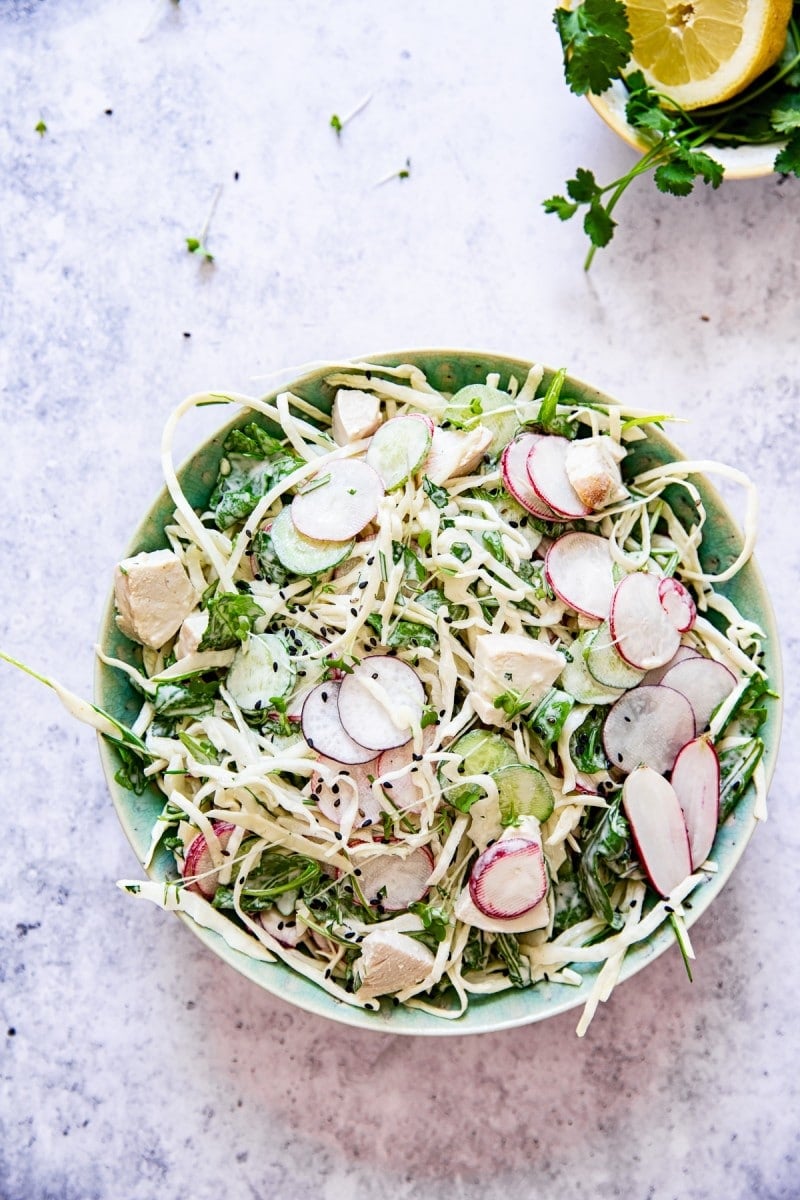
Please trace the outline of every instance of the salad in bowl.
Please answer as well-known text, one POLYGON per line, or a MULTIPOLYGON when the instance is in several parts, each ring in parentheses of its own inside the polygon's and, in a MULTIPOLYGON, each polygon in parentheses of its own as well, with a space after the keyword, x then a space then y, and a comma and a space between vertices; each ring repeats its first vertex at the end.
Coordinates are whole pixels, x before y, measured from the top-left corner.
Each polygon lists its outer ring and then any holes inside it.
POLYGON ((162 445, 167 489, 118 566, 100 653, 97 705, 76 712, 99 728, 114 801, 149 878, 122 880, 123 890, 181 914, 219 953, 267 989, 330 1017, 397 1032, 463 1032, 524 1022, 583 1003, 580 1033, 617 983, 677 939, 687 965, 693 955, 687 927, 720 889, 764 808, 776 736, 773 696, 779 672, 769 610, 752 563, 756 496, 746 476, 731 468, 682 460, 657 428, 662 418, 620 406, 565 375, 514 360, 441 352, 322 367, 266 400, 218 392, 188 398, 169 420, 162 445), (177 420, 193 406, 219 402, 240 405, 244 412, 177 473, 170 452, 177 420), (747 488, 748 511, 742 540, 704 477, 715 470, 747 488))

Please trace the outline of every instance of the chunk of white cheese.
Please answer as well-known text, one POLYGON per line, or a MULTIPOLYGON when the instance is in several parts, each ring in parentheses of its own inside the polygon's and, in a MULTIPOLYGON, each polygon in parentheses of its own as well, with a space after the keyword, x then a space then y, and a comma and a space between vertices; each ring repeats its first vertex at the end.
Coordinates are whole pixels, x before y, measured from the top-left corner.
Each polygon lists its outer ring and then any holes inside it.
POLYGON ((180 660, 196 653, 208 625, 209 615, 207 610, 199 610, 186 617, 181 626, 179 634, 174 647, 175 660, 180 660))
POLYGON ((510 691, 533 703, 540 699, 559 676, 565 665, 564 656, 544 642, 536 641, 526 635, 510 634, 483 634, 476 639, 473 686, 469 694, 475 712, 483 723, 502 725, 507 723, 508 715, 494 704, 498 696, 510 691))
POLYGON ((468 474, 478 466, 484 453, 492 441, 492 432, 487 428, 480 424, 470 431, 448 430, 436 427, 433 432, 431 449, 422 471, 435 485, 443 485, 451 479, 468 474))
POLYGON ((361 945, 361 957, 353 964, 362 982, 357 994, 360 999, 392 994, 421 983, 431 971, 435 962, 433 953, 424 945, 406 934, 392 930, 384 931, 379 929, 366 935, 361 945))
POLYGON ((119 563, 115 572, 114 585, 118 628, 132 640, 154 649, 160 648, 174 635, 198 601, 198 597, 181 562, 171 550, 164 549, 152 552, 143 552, 119 563))
POLYGON ((599 509, 611 503, 628 498, 628 492, 622 483, 619 463, 627 452, 609 436, 599 435, 585 439, 579 439, 570 443, 565 459, 566 472, 570 483, 582 502, 592 509, 599 509))
POLYGON ((380 405, 376 395, 358 390, 339 389, 334 400, 332 415, 332 430, 335 442, 341 446, 350 444, 374 433, 381 422, 380 405))

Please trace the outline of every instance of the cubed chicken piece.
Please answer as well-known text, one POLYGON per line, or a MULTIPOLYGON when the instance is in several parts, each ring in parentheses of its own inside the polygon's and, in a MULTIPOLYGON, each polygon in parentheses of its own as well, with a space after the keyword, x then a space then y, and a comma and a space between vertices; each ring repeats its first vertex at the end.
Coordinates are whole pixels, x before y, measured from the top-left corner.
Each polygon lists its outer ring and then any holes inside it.
POLYGON ((564 656, 545 643, 534 640, 526 635, 510 634, 483 634, 476 639, 473 686, 470 695, 473 707, 480 720, 487 724, 504 725, 508 720, 507 714, 493 703, 499 695, 511 691, 533 703, 540 699, 562 671, 565 664, 564 656))
POLYGON ((358 994, 360 999, 392 994, 421 983, 431 971, 435 962, 433 952, 415 939, 400 932, 376 930, 366 935, 361 945, 361 958, 356 961, 355 967, 362 982, 358 994))
POLYGON ((332 415, 332 430, 335 441, 339 446, 347 445, 371 435, 381 423, 380 405, 377 397, 372 394, 359 390, 339 389, 334 401, 332 415))
POLYGON ((435 484, 440 486, 452 479, 468 474, 476 469, 492 440, 492 431, 480 424, 470 431, 448 430, 436 427, 433 432, 431 449, 422 472, 435 484))
POLYGON ((143 552, 119 563, 115 572, 114 585, 118 627, 130 639, 157 650, 174 636, 184 620, 196 605, 198 597, 181 562, 171 550, 164 549, 152 552, 143 552))
POLYGON ((209 621, 209 615, 207 610, 199 610, 186 617, 181 626, 179 634, 174 647, 174 652, 176 660, 195 654, 198 650, 209 621))
POLYGON ((619 464, 626 451, 610 437, 601 435, 596 437, 574 440, 566 452, 565 466, 569 482, 583 503, 594 510, 628 497, 628 493, 622 482, 619 464))

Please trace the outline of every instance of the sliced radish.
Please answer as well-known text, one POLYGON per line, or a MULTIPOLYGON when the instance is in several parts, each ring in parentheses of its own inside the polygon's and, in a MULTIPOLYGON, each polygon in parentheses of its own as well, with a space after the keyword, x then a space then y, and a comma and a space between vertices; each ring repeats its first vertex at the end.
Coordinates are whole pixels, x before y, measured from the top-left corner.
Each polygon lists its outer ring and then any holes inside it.
POLYGON ((357 733, 361 742, 372 748, 373 753, 403 745, 410 740, 422 717, 425 703, 425 694, 423 686, 415 671, 403 661, 395 657, 378 655, 365 658, 342 680, 338 697, 338 708, 342 726, 353 736, 357 733))
POLYGON ((306 537, 319 541, 349 541, 374 519, 384 488, 378 475, 366 462, 356 459, 342 459, 329 462, 319 477, 311 480, 292 500, 291 513, 293 523, 297 530, 306 537))
POLYGON ((584 615, 604 619, 608 616, 614 590, 612 562, 607 539, 590 533, 572 532, 559 537, 549 548, 545 558, 545 572, 550 585, 563 602, 584 615))
POLYGON ((654 770, 647 766, 640 766, 629 775, 623 787, 623 806, 628 819, 638 856, 652 886, 660 895, 667 897, 691 872, 692 867, 687 832, 678 798, 671 784, 654 770))
POLYGON ((427 890, 427 882, 432 872, 434 864, 433 856, 426 846, 420 846, 403 858, 397 854, 388 853, 358 860, 360 872, 359 885, 368 903, 388 911, 406 910, 412 904, 422 899, 427 890))
POLYGON ((571 444, 567 438, 552 435, 542 437, 532 446, 527 461, 527 472, 534 489, 541 499, 563 518, 578 519, 587 515, 592 511, 580 498, 569 481, 565 465, 567 452, 571 444))
POLYGON ((293 917, 285 917, 275 908, 260 911, 258 918, 263 928, 280 943, 289 948, 295 948, 303 938, 307 930, 307 926, 293 917))
POLYGON ((644 684, 648 685, 660 683, 668 671, 679 662, 684 661, 685 659, 701 657, 698 651, 686 645, 680 645, 671 659, 665 664, 646 672, 641 681, 644 684))
POLYGON ((324 816, 337 825, 341 823, 342 812, 355 796, 360 814, 369 825, 380 818, 381 806, 373 792, 370 777, 374 778, 378 772, 377 763, 373 760, 366 763, 343 766, 337 761, 320 756, 318 763, 320 767, 328 768, 328 779, 319 770, 311 777, 311 794, 324 816))
POLYGON ((366 464, 376 472, 388 492, 402 485, 424 462, 431 448, 432 429, 418 414, 394 417, 379 428, 373 436, 366 454, 366 464))
POLYGON ((508 444, 502 453, 500 465, 503 485, 512 497, 529 513, 541 520, 548 521, 558 521, 558 515, 535 492, 527 472, 527 462, 530 451, 535 443, 540 440, 542 435, 527 433, 518 437, 508 444))
POLYGON ((697 731, 701 732, 707 728, 714 711, 736 687, 736 678, 728 668, 712 659, 700 656, 688 658, 672 667, 663 677, 662 685, 673 688, 685 696, 694 710, 697 731))
POLYGON ((412 412, 405 415, 414 419, 419 420, 425 423, 431 436, 433 435, 435 428, 435 422, 429 415, 421 412, 412 412))
MULTIPOLYGON (((188 889, 199 892, 208 899, 214 898, 217 888, 217 877, 218 871, 214 869, 214 861, 203 834, 198 834, 191 842, 186 852, 182 874, 185 879, 191 877, 195 880, 187 885, 188 889)), ((230 822, 212 821, 212 826, 223 850, 226 848, 231 835, 237 827, 230 822)))
POLYGON ((662 607, 679 632, 686 632, 694 625, 696 617, 696 604, 691 594, 684 585, 674 578, 665 578, 660 580, 658 587, 658 595, 662 607))
POLYGON ((680 634, 659 601, 659 582, 656 576, 635 572, 626 576, 617 586, 612 599, 609 620, 612 635, 618 651, 628 664, 644 671, 663 665, 673 657, 680 643, 680 634))
POLYGON ((607 758, 612 765, 625 773, 630 773, 643 763, 662 774, 671 769, 680 749, 696 735, 693 709, 683 694, 663 685, 641 685, 624 694, 610 709, 603 728, 603 744, 607 758))
MULTIPOLYGON (((414 750, 413 742, 409 741, 402 746, 390 749, 381 754, 377 764, 377 774, 379 783, 384 787, 394 806, 401 811, 418 811, 423 797, 423 784, 414 750)), ((423 750, 431 744, 434 730, 429 726, 423 733, 423 750)))
POLYGON ((365 747, 350 737, 339 718, 338 701, 341 683, 333 681, 328 681, 318 685, 309 693, 304 702, 301 717, 303 735, 311 748, 339 763, 356 764, 368 762, 375 757, 375 751, 365 747))
POLYGON ((720 774, 719 761, 714 747, 706 737, 701 737, 689 742, 680 752, 672 769, 671 783, 680 804, 688 832, 692 869, 699 867, 709 855, 716 835, 719 818, 720 786, 720 774))
POLYGON ((481 854, 473 866, 469 881, 470 897, 477 908, 485 915, 494 919, 508 919, 519 917, 533 909, 545 896, 547 889, 547 877, 541 842, 525 837, 510 837, 500 839, 481 854))

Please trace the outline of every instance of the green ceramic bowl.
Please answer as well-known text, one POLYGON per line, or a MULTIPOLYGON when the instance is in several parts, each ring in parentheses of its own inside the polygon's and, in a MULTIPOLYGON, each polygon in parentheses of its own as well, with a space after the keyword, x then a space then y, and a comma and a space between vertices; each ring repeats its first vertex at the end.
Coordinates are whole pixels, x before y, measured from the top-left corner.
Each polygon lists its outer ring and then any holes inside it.
MULTIPOLYGON (((535 988, 473 999, 467 1012, 457 1020, 445 1020, 425 1013, 388 1004, 378 1013, 370 1013, 342 1004, 279 962, 272 964, 253 961, 227 945, 220 936, 180 916, 208 948, 257 985, 297 1007, 359 1028, 409 1035, 438 1035, 488 1032, 536 1021, 584 1004, 597 970, 586 969, 581 987, 540 982, 535 988)), ((500 372, 503 387, 512 375, 522 384, 531 363, 488 353, 446 350, 417 350, 378 355, 370 360, 384 365, 417 364, 436 388, 450 393, 470 383, 483 382, 488 372, 500 372)), ((140 863, 147 853, 152 825, 162 806, 161 795, 154 786, 138 797, 113 781, 120 764, 113 748, 100 738, 100 752, 112 799, 124 830, 140 863)), ((714 849, 719 871, 693 894, 689 924, 697 920, 725 885, 755 828, 752 787, 741 799, 735 814, 719 832, 714 849)), ((767 632, 766 666, 775 691, 781 690, 781 663, 773 613, 760 573, 752 561, 722 591, 767 632)), ((702 555, 705 565, 716 571, 733 561, 741 544, 740 534, 718 494, 704 481, 697 481, 709 514, 702 555)), ((192 505, 203 509, 216 477, 227 430, 250 419, 245 413, 204 443, 179 472, 182 485, 192 505)), ((99 663, 96 674, 96 702, 120 720, 131 721, 138 713, 140 702, 124 675, 99 663)), ((162 531, 174 508, 164 489, 141 521, 125 554, 155 549, 167 544, 162 531)), ((671 946, 675 938, 670 928, 662 928, 627 954, 621 978, 628 979, 671 946)), ((323 381, 331 368, 314 369, 291 384, 291 389, 322 410, 330 411, 334 393, 323 381)), ((636 445, 636 470, 683 456, 659 431, 651 429, 647 441, 636 445)), ((129 660, 133 652, 132 644, 118 632, 114 621, 113 602, 109 598, 99 639, 105 653, 129 660)), ((774 701, 763 734, 766 744, 765 764, 768 780, 774 768, 780 732, 780 704, 774 701)), ((615 403, 595 389, 570 377, 564 394, 576 399, 615 403)), ((172 856, 163 850, 156 856, 148 875, 160 881, 174 874, 172 856)))

